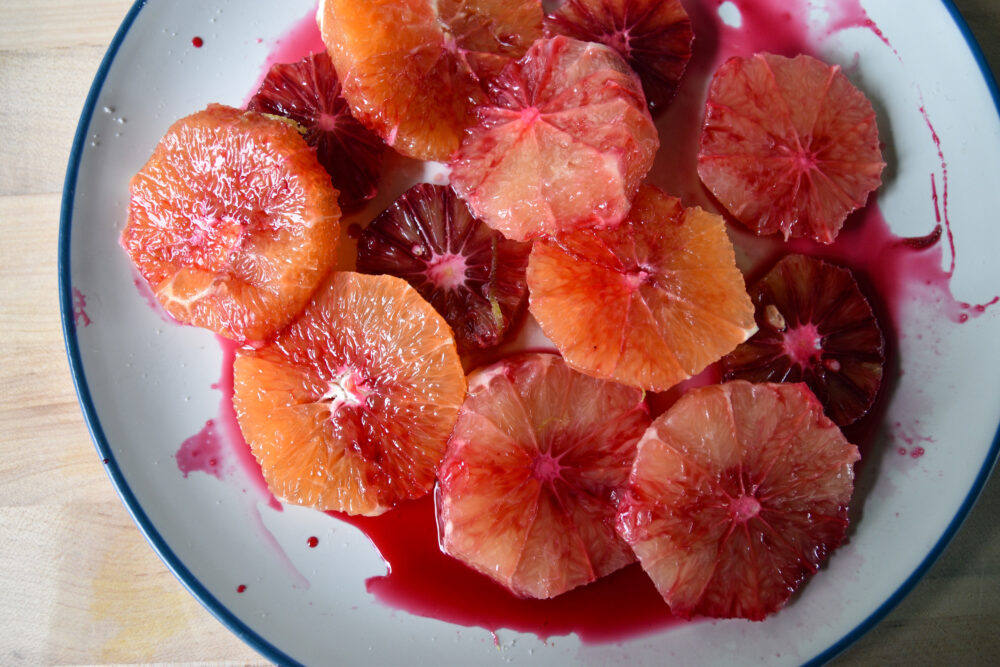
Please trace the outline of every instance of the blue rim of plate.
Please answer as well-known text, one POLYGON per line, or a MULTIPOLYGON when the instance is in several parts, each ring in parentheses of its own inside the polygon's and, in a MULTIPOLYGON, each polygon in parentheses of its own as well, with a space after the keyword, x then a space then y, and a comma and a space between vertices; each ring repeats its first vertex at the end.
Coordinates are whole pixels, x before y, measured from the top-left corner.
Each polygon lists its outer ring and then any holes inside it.
MULTIPOLYGON (((169 547, 146 514, 124 478, 99 420, 85 375, 76 332, 70 265, 70 239, 78 173, 86 139, 98 98, 119 48, 147 0, 135 0, 113 38, 101 62, 84 104, 71 149, 62 196, 58 246, 58 273, 61 320, 67 355, 79 402, 91 436, 117 492, 142 533, 166 565, 196 599, 238 637, 269 660, 281 665, 297 665, 301 664, 261 637, 209 592, 169 547)), ((1000 454, 1000 423, 987 456, 969 491, 952 520, 924 559, 903 583, 873 612, 852 630, 806 664, 817 665, 828 662, 845 650, 875 626, 910 593, 948 546, 967 517, 986 484, 1000 454)), ((996 110, 1000 116, 1000 90, 982 51, 965 20, 952 0, 941 0, 963 37, 991 94, 996 110)))

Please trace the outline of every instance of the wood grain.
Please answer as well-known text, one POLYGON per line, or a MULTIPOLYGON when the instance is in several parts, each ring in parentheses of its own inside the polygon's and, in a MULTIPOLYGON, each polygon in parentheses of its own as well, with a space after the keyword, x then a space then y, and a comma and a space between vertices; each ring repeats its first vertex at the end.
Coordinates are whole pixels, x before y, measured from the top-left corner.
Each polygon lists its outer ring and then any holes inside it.
MULTIPOLYGON (((0 665, 147 663, 266 664, 261 657, 227 630, 191 597, 149 547, 115 494, 87 432, 75 396, 62 341, 56 290, 56 256, 60 195, 69 149, 86 93, 108 43, 131 4, 130 0, 3 0, 0 9, 0 237, 0 491, 0 665)), ((915 590, 876 628, 835 661, 844 665, 997 664, 1000 647, 1000 517, 1000 482, 994 478, 949 549, 915 590)), ((985 49, 994 71, 1000 70, 1000 4, 992 0, 960 0, 956 3, 985 49)))

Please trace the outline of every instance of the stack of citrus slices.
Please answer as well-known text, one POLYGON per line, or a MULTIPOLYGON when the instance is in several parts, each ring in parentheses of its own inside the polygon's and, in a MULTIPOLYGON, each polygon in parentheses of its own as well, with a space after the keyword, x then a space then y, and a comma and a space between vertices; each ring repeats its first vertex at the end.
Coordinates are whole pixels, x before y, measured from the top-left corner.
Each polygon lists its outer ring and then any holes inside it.
MULTIPOLYGON (((291 503, 372 516, 436 490, 440 548, 524 597, 552 597, 639 560, 676 614, 760 619, 782 607, 794 590, 844 538, 857 451, 837 428, 868 412, 881 381, 884 339, 872 310, 850 272, 809 258, 787 258, 748 295, 722 215, 691 206, 643 181, 660 143, 649 112, 668 104, 691 54, 691 23, 678 1, 570 0, 546 18, 538 0, 322 0, 317 17, 328 53, 275 67, 245 111, 216 105, 175 123, 135 179, 122 243, 168 313, 246 344, 236 354, 234 403, 241 428, 273 493, 291 503), (409 157, 450 162, 452 186, 416 184, 361 231, 356 273, 337 269, 340 210, 357 211, 374 195, 386 146, 409 157), (666 391, 724 358, 726 378, 745 378, 690 391, 654 421, 647 393, 666 391), (558 352, 503 354, 497 350, 525 320, 537 323, 558 352), (462 366, 492 350, 496 361, 466 373, 462 366)), ((849 211, 863 205, 882 168, 872 107, 838 70, 813 59, 761 55, 725 62, 711 85, 697 171, 724 209, 753 230, 832 241, 849 211)))

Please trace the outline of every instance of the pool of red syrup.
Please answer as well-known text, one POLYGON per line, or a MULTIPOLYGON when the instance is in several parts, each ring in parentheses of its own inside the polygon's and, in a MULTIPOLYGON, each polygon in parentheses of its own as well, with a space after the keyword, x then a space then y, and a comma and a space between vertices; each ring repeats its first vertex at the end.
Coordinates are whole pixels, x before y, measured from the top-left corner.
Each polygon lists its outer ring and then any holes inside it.
MULTIPOLYGON (((521 600, 487 578, 442 554, 437 545, 433 500, 425 497, 375 518, 334 516, 361 529, 369 537, 387 563, 387 575, 368 579, 366 589, 380 601, 397 609, 466 626, 478 626, 493 631, 504 627, 545 637, 576 633, 586 642, 613 642, 678 624, 641 569, 635 564, 589 585, 547 601, 521 600)), ((896 343, 901 309, 912 299, 938 308, 945 319, 960 323, 983 312, 993 302, 977 305, 963 304, 952 298, 949 283, 954 264, 943 270, 942 228, 951 237, 947 211, 947 170, 937 137, 928 119, 928 127, 941 157, 944 205, 940 208, 934 176, 930 184, 938 226, 919 239, 902 239, 893 235, 873 196, 867 207, 849 218, 837 242, 827 247, 800 239, 787 244, 770 239, 758 239, 730 220, 732 235, 748 258, 747 283, 752 283, 786 252, 803 252, 852 268, 884 327, 888 346, 886 382, 871 413, 844 432, 866 452, 882 422, 892 384, 900 365, 896 343)), ((742 13, 741 28, 727 26, 717 16, 718 0, 692 0, 684 3, 692 18, 696 36, 694 55, 677 98, 658 123, 661 133, 661 157, 649 179, 688 204, 717 208, 699 183, 694 166, 705 90, 712 72, 725 58, 764 50, 789 56, 810 51, 806 0, 738 0, 733 3, 742 13)), ((214 430, 225 425, 238 459, 246 466, 256 467, 236 424, 231 405, 233 344, 223 342, 224 360, 220 417, 186 443, 187 451, 177 464, 213 474, 214 430)), ((267 64, 293 61, 323 47, 311 11, 276 45, 267 64)), ((826 35, 851 26, 868 29, 890 48, 889 42, 856 0, 847 0, 831 11, 826 35)), ((662 411, 686 389, 718 380, 717 369, 709 368, 705 373, 652 400, 653 412, 662 411)), ((918 457, 925 451, 918 446, 911 456, 918 457)))

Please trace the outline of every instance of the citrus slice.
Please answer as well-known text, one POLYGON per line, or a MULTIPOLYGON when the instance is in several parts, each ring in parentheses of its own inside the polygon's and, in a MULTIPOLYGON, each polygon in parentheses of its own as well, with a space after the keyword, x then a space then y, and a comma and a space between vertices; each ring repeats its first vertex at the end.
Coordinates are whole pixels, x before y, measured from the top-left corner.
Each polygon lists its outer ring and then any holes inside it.
POLYGON ((640 77, 650 111, 654 113, 664 108, 673 97, 692 54, 693 32, 690 18, 679 0, 566 0, 556 11, 547 17, 546 25, 548 31, 586 41, 600 42, 616 50, 640 77))
POLYGON ((377 515, 401 502, 428 494, 465 395, 466 381, 449 326, 405 281, 395 277, 336 272, 318 291, 304 313, 264 347, 239 349, 234 364, 234 404, 241 429, 273 494, 292 503, 350 514, 377 515))
POLYGON ((295 63, 274 65, 266 75, 259 89, 248 104, 248 109, 290 118, 305 128, 305 139, 309 145, 316 147, 319 161, 330 175, 334 186, 340 192, 339 203, 344 212, 356 211, 377 193, 385 144, 354 119, 341 93, 341 85, 328 54, 321 52, 306 57, 295 63))
POLYGON ((849 270, 804 255, 788 255, 749 290, 756 309, 757 333, 722 360, 723 379, 742 379, 754 382, 805 382, 820 400, 828 416, 841 427, 851 424, 869 411, 879 390, 885 361, 883 334, 872 309, 849 270))
POLYGON ((521 312, 527 300, 525 274, 530 245, 510 240, 473 217, 464 202, 448 187, 422 183, 414 186, 382 213, 363 231, 359 240, 357 266, 362 273, 395 275, 405 279, 442 314, 453 330, 460 350, 491 347, 499 344, 515 316, 521 312))
POLYGON ((875 115, 870 101, 847 79, 838 66, 831 66, 804 54, 791 59, 769 54, 758 54, 750 58, 732 57, 717 70, 710 85, 697 169, 703 183, 733 216, 760 236, 780 232, 786 237, 808 237, 823 243, 833 242, 849 213, 865 205, 869 193, 878 188, 883 167, 875 115))
POLYGON ((458 147, 463 132, 473 121, 472 106, 484 100, 484 82, 496 75, 509 60, 520 57, 532 42, 542 35, 542 12, 539 0, 321 0, 317 17, 322 37, 343 84, 343 93, 356 117, 401 154, 419 159, 446 160, 458 147))
POLYGON ((161 140, 147 163, 131 180, 128 222, 120 242, 166 311, 180 322, 203 327, 238 341, 266 339, 300 312, 335 260, 340 216, 336 191, 314 154, 293 124, 261 114, 212 104, 206 109, 175 122, 161 140))
POLYGON ((535 241, 527 272, 530 310, 544 331, 572 367, 588 374, 660 392, 697 373, 747 339, 754 331, 753 308, 744 286, 722 218, 698 208, 683 209, 678 199, 668 196, 654 186, 642 185, 626 221, 615 229, 574 232, 554 239, 535 241))
POLYGON ((614 530, 615 504, 613 492, 627 481, 637 441, 651 421, 641 391, 576 373, 553 354, 522 354, 473 372, 469 377, 469 391, 439 470, 439 484, 436 494, 440 548, 523 597, 548 598, 604 576, 634 561, 634 556, 614 530))
POLYGON ((682 397, 669 411, 658 417, 640 441, 629 482, 619 507, 618 527, 674 614, 688 619, 693 615, 760 620, 782 608, 795 590, 843 540, 848 523, 848 506, 853 490, 853 465, 859 458, 858 450, 822 412, 822 407, 804 384, 752 384, 742 380, 695 389, 682 397))
POLYGON ((453 187, 469 204, 474 214, 509 238, 523 240, 585 228, 615 226, 624 218, 641 180, 650 169, 659 141, 637 77, 619 55, 606 46, 560 36, 537 41, 520 60, 507 65, 490 87, 489 101, 477 108, 478 124, 468 130, 451 164, 453 187))

